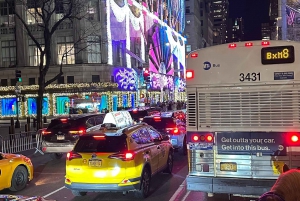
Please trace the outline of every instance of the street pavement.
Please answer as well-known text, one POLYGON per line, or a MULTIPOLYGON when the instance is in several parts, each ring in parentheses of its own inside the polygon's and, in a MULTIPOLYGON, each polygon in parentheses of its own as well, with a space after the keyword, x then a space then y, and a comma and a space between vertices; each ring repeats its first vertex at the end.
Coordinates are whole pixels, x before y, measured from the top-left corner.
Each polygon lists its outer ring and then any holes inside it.
MULTIPOLYGON (((39 153, 34 154, 34 150, 29 150, 31 151, 22 152, 22 154, 28 156, 32 160, 34 167, 34 178, 25 189, 19 192, 9 192, 8 190, 0 191, 0 194, 9 194, 29 196, 42 196, 48 199, 59 201, 127 201, 131 201, 140 200, 135 198, 133 192, 123 196, 122 193, 89 193, 83 197, 74 197, 70 191, 64 187, 65 165, 65 156, 59 160, 52 160, 49 155, 43 155, 39 153)), ((208 198, 206 194, 201 192, 191 192, 186 190, 185 179, 188 172, 187 157, 182 155, 181 153, 175 153, 174 158, 174 167, 172 175, 164 174, 160 174, 152 178, 151 189, 151 195, 147 198, 143 200, 148 201, 209 201, 249 201, 254 199, 247 198, 233 197, 230 200, 228 195, 216 195, 213 197, 208 198)))

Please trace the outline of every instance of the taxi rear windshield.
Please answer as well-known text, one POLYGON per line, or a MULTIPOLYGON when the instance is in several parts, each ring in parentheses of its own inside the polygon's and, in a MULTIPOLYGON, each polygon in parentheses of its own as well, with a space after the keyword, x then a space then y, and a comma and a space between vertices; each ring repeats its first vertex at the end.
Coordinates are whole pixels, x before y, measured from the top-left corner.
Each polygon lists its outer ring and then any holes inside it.
POLYGON ((93 136, 81 136, 74 148, 74 151, 77 152, 87 153, 94 152, 99 152, 106 153, 127 151, 126 136, 106 136, 105 138, 101 139, 94 138, 93 136))
POLYGON ((162 118, 158 120, 153 118, 145 118, 144 117, 143 122, 147 123, 147 124, 152 126, 157 129, 173 128, 177 126, 175 124, 173 118, 162 118))
POLYGON ((73 129, 78 127, 78 123, 79 123, 78 121, 67 119, 69 120, 63 121, 59 119, 54 119, 56 120, 52 120, 50 124, 48 125, 48 129, 73 129))

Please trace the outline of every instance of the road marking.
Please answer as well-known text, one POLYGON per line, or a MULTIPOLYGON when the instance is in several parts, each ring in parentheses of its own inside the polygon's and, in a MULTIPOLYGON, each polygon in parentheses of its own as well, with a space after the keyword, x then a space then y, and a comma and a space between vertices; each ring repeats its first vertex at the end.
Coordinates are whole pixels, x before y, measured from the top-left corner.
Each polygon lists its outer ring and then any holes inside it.
POLYGON ((65 186, 64 186, 60 188, 54 191, 53 191, 48 194, 42 197, 45 198, 46 198, 52 195, 61 190, 65 188, 65 186))
POLYGON ((169 201, 176 201, 174 200, 178 199, 178 197, 185 189, 185 184, 186 180, 185 179, 182 183, 170 199, 169 201))
POLYGON ((188 191, 183 198, 182 201, 185 201, 190 193, 192 192, 190 191, 188 191))

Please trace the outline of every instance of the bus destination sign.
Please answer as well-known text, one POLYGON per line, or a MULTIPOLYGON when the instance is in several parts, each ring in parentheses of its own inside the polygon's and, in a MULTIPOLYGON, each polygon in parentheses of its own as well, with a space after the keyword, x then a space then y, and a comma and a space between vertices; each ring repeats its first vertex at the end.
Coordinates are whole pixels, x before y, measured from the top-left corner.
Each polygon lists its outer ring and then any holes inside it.
POLYGON ((266 47, 261 49, 261 61, 263 65, 274 64, 275 64, 294 63, 295 59, 294 48, 294 46, 275 46, 271 47, 266 47))

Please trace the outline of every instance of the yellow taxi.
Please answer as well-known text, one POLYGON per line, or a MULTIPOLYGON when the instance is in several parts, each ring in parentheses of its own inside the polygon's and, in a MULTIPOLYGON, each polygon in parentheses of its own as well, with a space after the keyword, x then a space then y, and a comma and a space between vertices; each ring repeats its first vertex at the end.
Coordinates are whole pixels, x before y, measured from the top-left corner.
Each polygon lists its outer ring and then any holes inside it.
POLYGON ((33 166, 31 161, 28 157, 18 154, 10 154, 0 153, 0 190, 6 189, 9 188, 9 190, 14 191, 19 191, 25 188, 28 182, 32 180, 33 178, 33 166))
POLYGON ((148 196, 150 192, 150 185, 151 177, 156 174, 162 172, 171 174, 173 166, 173 148, 168 136, 164 137, 152 127, 144 123, 141 123, 121 129, 113 128, 114 124, 99 131, 80 136, 72 151, 67 154, 66 167, 65 186, 72 191, 75 196, 84 196, 88 192, 123 192, 123 195, 133 190, 138 198, 144 198, 148 196))

